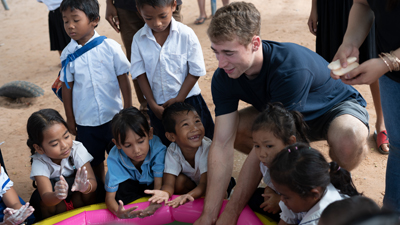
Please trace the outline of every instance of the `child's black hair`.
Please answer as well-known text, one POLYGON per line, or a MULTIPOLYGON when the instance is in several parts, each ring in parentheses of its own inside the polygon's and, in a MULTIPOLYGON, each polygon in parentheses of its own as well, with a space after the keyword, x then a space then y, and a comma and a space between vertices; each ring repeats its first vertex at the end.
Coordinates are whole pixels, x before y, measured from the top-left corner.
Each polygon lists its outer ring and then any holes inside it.
POLYGON ((177 102, 165 108, 165 109, 162 115, 162 121, 164 128, 165 132, 168 132, 176 134, 175 126, 176 124, 175 116, 180 113, 185 112, 189 113, 188 112, 192 111, 197 113, 196 109, 191 105, 187 103, 181 102, 177 102))
POLYGON ((149 5, 153 7, 153 8, 158 7, 172 6, 173 5, 175 0, 136 0, 136 5, 138 9, 140 9, 144 6, 142 5, 149 5))
MULTIPOLYGON (((68 127, 66 122, 63 118, 56 110, 52 109, 43 109, 33 113, 29 118, 27 122, 27 129, 28 137, 27 144, 31 151, 31 155, 35 154, 36 151, 33 145, 36 144, 41 147, 44 139, 43 132, 45 130, 50 126, 54 124, 59 123, 63 124, 66 128, 68 127)), ((31 158, 31 162, 32 164, 32 160, 31 158)))
POLYGON ((71 11, 75 10, 75 9, 83 11, 85 13, 89 20, 91 22, 97 19, 97 18, 100 19, 99 8, 99 4, 97 0, 63 0, 60 6, 60 11, 63 12, 69 9, 69 7, 71 11))
POLYGON ((270 169, 270 175, 272 180, 277 183, 286 186, 294 192, 298 193, 301 197, 308 197, 312 194, 310 190, 321 186, 324 192, 326 188, 331 182, 342 194, 350 196, 360 195, 353 184, 349 171, 339 167, 337 163, 334 162, 328 163, 322 154, 318 150, 314 149, 303 143, 297 143, 289 146, 277 154, 272 162, 270 169))
POLYGON ((380 208, 372 199, 362 196, 352 196, 354 197, 347 198, 342 200, 336 201, 327 206, 322 213, 320 218, 319 223, 325 225, 340 225, 353 224, 349 222, 358 218, 365 218, 376 214, 380 212, 380 208))
POLYGON ((130 129, 134 132, 141 137, 148 136, 150 131, 150 127, 148 122, 146 118, 138 109, 134 107, 123 109, 113 117, 111 124, 112 128, 112 133, 114 138, 116 142, 123 145, 125 142, 127 130, 130 129))
POLYGON ((308 129, 307 125, 304 121, 301 113, 297 111, 290 111, 286 110, 282 104, 278 102, 279 103, 269 103, 264 111, 260 113, 253 123, 252 132, 257 131, 263 129, 271 131, 276 137, 282 140, 285 145, 290 144, 289 138, 293 135, 295 136, 298 142, 304 142, 309 143, 306 133, 308 129))

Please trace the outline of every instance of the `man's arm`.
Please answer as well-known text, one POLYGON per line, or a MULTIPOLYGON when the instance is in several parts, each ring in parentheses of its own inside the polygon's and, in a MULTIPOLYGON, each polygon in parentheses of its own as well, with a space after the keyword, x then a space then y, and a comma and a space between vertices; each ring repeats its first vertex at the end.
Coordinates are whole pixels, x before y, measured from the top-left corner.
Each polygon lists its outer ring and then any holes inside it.
POLYGON ((198 225, 206 225, 215 223, 221 207, 223 199, 225 196, 227 187, 231 177, 233 167, 234 143, 236 137, 236 133, 239 121, 239 117, 238 110, 234 112, 216 117, 214 137, 208 155, 207 189, 204 208, 201 217, 193 224, 198 225))
POLYGON ((260 163, 255 151, 251 151, 244 163, 240 172, 239 176, 235 190, 232 195, 223 212, 219 218, 216 224, 236 224, 239 217, 243 209, 246 205, 254 192, 257 188, 262 178, 262 174, 259 167, 260 163))

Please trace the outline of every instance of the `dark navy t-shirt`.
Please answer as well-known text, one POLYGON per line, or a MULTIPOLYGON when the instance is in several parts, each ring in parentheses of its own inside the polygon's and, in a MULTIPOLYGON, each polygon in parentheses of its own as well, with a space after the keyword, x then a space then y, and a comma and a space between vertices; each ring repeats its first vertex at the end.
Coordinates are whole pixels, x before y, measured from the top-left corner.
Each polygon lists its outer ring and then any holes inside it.
POLYGON ((306 48, 296 44, 290 43, 281 43, 269 41, 263 41, 263 65, 260 73, 255 79, 249 80, 244 74, 236 79, 229 78, 223 69, 218 68, 213 75, 212 84, 212 94, 215 107, 216 116, 227 114, 237 110, 239 99, 254 106, 259 112, 265 109, 268 102, 280 102, 289 110, 297 110, 303 114, 305 121, 312 120, 322 115, 338 103, 350 99, 356 99, 365 108, 366 102, 357 90, 352 87, 330 77, 330 70, 327 68, 328 62, 316 53, 306 48))

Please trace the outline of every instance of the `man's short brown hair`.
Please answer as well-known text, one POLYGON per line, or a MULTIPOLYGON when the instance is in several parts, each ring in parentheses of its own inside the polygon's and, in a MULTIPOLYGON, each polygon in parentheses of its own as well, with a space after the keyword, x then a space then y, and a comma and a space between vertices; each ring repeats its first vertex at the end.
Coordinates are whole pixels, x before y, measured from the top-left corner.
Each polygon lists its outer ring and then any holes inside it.
POLYGON ((252 3, 244 2, 234 2, 217 10, 215 15, 213 17, 207 32, 211 42, 217 43, 223 41, 231 41, 238 37, 240 43, 246 46, 250 43, 254 35, 260 36, 261 19, 260 21, 260 13, 252 3))

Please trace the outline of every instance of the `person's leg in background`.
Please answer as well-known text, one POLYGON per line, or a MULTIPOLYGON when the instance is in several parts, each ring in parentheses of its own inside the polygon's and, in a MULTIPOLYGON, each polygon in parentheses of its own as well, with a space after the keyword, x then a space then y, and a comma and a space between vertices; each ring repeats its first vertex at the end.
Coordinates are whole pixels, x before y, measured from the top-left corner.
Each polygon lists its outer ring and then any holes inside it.
POLYGON ((385 123, 389 138, 390 139, 389 154, 386 171, 386 178, 385 195, 383 201, 383 207, 395 210, 398 212, 400 211, 400 117, 399 119, 400 111, 400 84, 392 80, 384 75, 379 80, 381 98, 381 102, 383 114, 386 123, 385 123))
POLYGON ((376 122, 375 127, 377 135, 376 137, 375 137, 377 145, 378 151, 382 153, 383 154, 387 154, 389 151, 389 144, 387 143, 383 143, 379 146, 378 142, 379 138, 378 134, 386 130, 383 113, 382 110, 381 102, 379 88, 379 80, 378 80, 371 84, 370 83, 370 87, 373 100, 376 114, 376 122))

